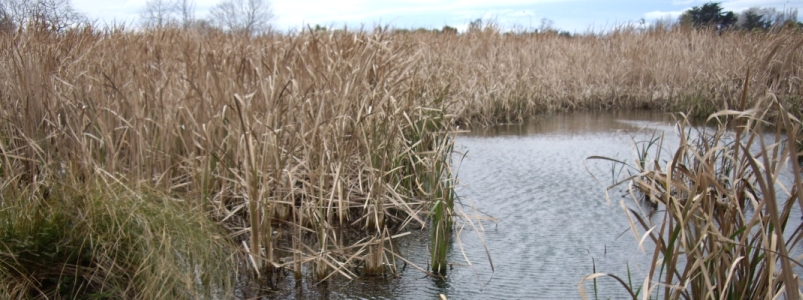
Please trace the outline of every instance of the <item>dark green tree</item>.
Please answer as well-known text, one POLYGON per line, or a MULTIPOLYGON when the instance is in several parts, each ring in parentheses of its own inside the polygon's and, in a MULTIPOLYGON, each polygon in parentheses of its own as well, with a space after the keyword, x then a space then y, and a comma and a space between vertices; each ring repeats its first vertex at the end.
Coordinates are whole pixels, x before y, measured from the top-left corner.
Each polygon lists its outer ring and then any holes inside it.
POLYGON ((680 20, 681 24, 689 24, 697 28, 718 26, 722 28, 726 28, 731 26, 737 22, 737 16, 731 11, 725 12, 718 2, 710 2, 700 6, 696 6, 688 10, 681 15, 680 20))
POLYGON ((452 34, 456 35, 457 33, 457 28, 446 25, 446 26, 443 27, 441 32, 447 34, 452 34))
POLYGON ((481 18, 477 18, 469 23, 468 31, 479 31, 483 29, 483 22, 481 18))
POLYGON ((741 21, 739 26, 743 29, 751 31, 758 30, 766 30, 772 26, 772 22, 763 15, 756 10, 751 9, 744 12, 740 17, 741 21))

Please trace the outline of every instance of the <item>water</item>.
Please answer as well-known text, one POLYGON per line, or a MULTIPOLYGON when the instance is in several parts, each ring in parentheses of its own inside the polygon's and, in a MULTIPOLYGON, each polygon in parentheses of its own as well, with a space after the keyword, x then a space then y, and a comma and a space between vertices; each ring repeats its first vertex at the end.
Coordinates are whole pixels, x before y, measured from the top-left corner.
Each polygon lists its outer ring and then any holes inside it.
MULTIPOLYGON (((456 150, 466 154, 456 162, 455 170, 459 183, 457 191, 466 215, 499 220, 457 224, 455 240, 448 260, 454 263, 445 280, 428 277, 408 265, 397 278, 375 280, 333 281, 327 285, 310 288, 300 287, 286 291, 279 297, 351 299, 436 299, 441 293, 451 299, 544 299, 579 298, 578 285, 583 277, 596 271, 615 274, 627 281, 628 267, 635 280, 644 280, 653 245, 649 242, 644 245, 647 254, 639 250, 638 241, 629 228, 627 218, 620 204, 622 200, 629 208, 640 209, 632 200, 623 199, 624 189, 614 188, 606 199, 605 187, 612 183, 612 177, 626 175, 626 170, 615 169, 610 161, 586 159, 591 156, 602 156, 631 161, 634 157, 634 141, 644 141, 662 133, 666 135, 665 150, 674 150, 677 145, 672 118, 666 114, 640 111, 626 112, 577 113, 546 116, 522 125, 499 126, 463 134, 456 139, 456 150)), ((412 230, 410 235, 400 240, 398 246, 403 256, 422 267, 427 268, 428 235, 426 231, 412 230)), ((625 289, 610 277, 598 278, 599 299, 619 299, 629 297, 625 289)), ((589 296, 593 299, 594 287, 591 282, 584 284, 589 296)))
MULTIPOLYGON (((633 157, 632 142, 649 138, 656 129, 671 130, 671 118, 663 114, 646 112, 614 113, 579 113, 543 117, 534 122, 518 126, 503 126, 464 135, 457 139, 457 149, 468 152, 457 173, 461 184, 457 191, 465 203, 473 203, 479 210, 500 219, 498 225, 486 228, 485 239, 494 260, 495 273, 491 274, 487 268, 480 269, 481 278, 493 278, 481 289, 475 280, 471 284, 453 282, 449 289, 442 289, 442 293, 454 298, 506 298, 511 299, 534 298, 550 299, 579 296, 578 284, 583 277, 593 272, 594 263, 598 272, 612 273, 626 277, 628 264, 636 277, 642 279, 649 257, 638 250, 638 242, 628 228, 628 221, 619 203, 622 193, 617 189, 611 190, 609 203, 604 195, 605 187, 612 183, 612 172, 620 170, 607 161, 585 159, 595 155, 627 160, 633 157), (652 129, 638 131, 645 126, 652 129)), ((626 292, 610 278, 599 279, 601 297, 624 297, 626 292)), ((463 241, 476 249, 477 242, 467 234, 463 241)), ((473 260, 479 267, 485 262, 479 257, 473 260)), ((592 284, 586 287, 593 292, 592 284)))

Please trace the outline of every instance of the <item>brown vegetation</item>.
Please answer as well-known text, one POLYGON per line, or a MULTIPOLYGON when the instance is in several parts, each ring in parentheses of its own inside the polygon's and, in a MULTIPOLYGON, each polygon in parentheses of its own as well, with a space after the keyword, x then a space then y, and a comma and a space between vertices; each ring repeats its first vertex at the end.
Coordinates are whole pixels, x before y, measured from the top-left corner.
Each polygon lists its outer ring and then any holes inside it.
POLYGON ((452 112, 463 122, 484 124, 521 121, 539 113, 583 109, 649 108, 688 112, 703 116, 725 108, 733 108, 739 96, 746 70, 751 68, 751 100, 771 92, 789 103, 793 109, 800 109, 803 68, 803 34, 791 30, 776 34, 728 32, 718 37, 715 32, 653 29, 645 32, 622 30, 599 36, 562 37, 557 34, 501 35, 489 30, 458 36, 432 34, 413 36, 410 43, 422 47, 421 69, 435 86, 449 86, 452 112))
POLYGON ((680 139, 678 145, 665 145, 661 137, 648 142, 634 163, 621 162, 636 173, 608 188, 630 184, 632 201, 652 201, 656 209, 646 211, 627 207, 624 201, 620 203, 628 216, 632 230, 638 240, 652 242, 651 260, 646 279, 620 278, 621 274, 591 274, 580 282, 580 292, 585 299, 583 282, 607 275, 617 279, 635 299, 761 299, 783 297, 787 299, 799 299, 799 272, 794 270, 800 266, 799 246, 803 240, 803 224, 794 216, 803 203, 803 177, 801 173, 798 148, 801 123, 775 97, 765 97, 752 108, 733 110, 719 112, 709 118, 711 127, 693 128, 686 118, 678 123, 680 139), (777 126, 768 126, 770 120, 777 120, 777 126), (676 150, 665 151, 664 145, 676 150))
MULTIPOLYGON (((334 273, 353 278, 358 269, 367 274, 382 273, 395 257, 387 243, 392 235, 412 222, 436 228, 432 244, 446 246, 451 219, 452 184, 450 171, 451 125, 472 125, 520 121, 540 113, 578 109, 653 108, 707 113, 733 106, 747 68, 752 68, 750 100, 772 92, 799 115, 803 35, 793 31, 774 34, 726 34, 721 37, 705 32, 619 30, 603 36, 503 35, 490 29, 461 35, 428 33, 396 34, 380 29, 370 32, 324 31, 254 37, 190 30, 126 31, 83 28, 57 33, 32 29, 0 32, 0 184, 3 188, 1 209, 28 211, 30 203, 64 213, 67 220, 93 217, 83 213, 98 201, 86 201, 65 211, 59 208, 98 190, 112 201, 123 190, 129 200, 175 205, 206 215, 226 230, 231 248, 245 254, 239 265, 269 283, 276 269, 309 270, 320 280, 334 273), (133 196, 145 193, 162 196, 145 198, 133 196)), ((86 275, 83 289, 46 289, 37 274, 7 271, 21 268, 14 259, 2 261, 0 276, 29 276, 11 290, 62 296, 71 291, 110 293, 115 297, 144 298, 163 293, 109 289, 110 282, 86 275)), ((4 244, 30 232, 27 226, 39 220, 22 218, 4 225, 4 244)), ((70 262, 75 270, 98 271, 120 262, 112 258, 102 263, 93 260, 70 262)), ((146 261, 126 262, 125 271, 140 275, 146 261)), ((186 277, 174 289, 196 289, 186 277)), ((84 241, 100 239, 89 226, 84 241)), ((433 246, 433 257, 445 257, 440 246, 433 246)), ((224 273, 215 288, 230 286, 224 273)), ((163 249, 167 241, 161 240, 153 247, 163 249)), ((169 250, 149 252, 170 256, 169 250)), ((92 251, 112 251, 103 246, 92 251)))

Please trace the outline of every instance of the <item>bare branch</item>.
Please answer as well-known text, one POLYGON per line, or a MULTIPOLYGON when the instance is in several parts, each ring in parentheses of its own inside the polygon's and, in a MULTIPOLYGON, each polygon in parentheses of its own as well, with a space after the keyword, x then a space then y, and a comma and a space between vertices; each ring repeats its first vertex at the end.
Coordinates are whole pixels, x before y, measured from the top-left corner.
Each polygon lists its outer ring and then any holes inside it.
POLYGON ((176 7, 170 0, 147 0, 145 9, 141 13, 141 19, 145 27, 152 27, 161 28, 170 24, 174 24, 176 20, 173 15, 176 7))
POLYGON ((210 21, 225 30, 233 32, 240 32, 249 35, 262 33, 270 30, 270 21, 274 18, 269 3, 264 0, 225 0, 213 8, 210 12, 210 21))
POLYGON ((194 0, 177 0, 175 10, 179 15, 181 22, 182 26, 186 28, 190 26, 195 20, 195 11, 196 5, 194 0))
POLYGON ((31 23, 45 26, 51 30, 58 31, 87 22, 86 17, 79 13, 73 9, 70 0, 4 0, 0 2, 0 26, 7 27, 23 27, 31 23))

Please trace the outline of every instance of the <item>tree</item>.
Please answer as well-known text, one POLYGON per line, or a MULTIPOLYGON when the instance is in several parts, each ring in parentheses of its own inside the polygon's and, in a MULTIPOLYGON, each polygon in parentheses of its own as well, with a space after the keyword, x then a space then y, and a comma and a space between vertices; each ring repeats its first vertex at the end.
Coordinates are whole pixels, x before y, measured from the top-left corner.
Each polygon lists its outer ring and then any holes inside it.
POLYGON ((217 24, 223 29, 228 31, 242 33, 248 35, 256 34, 265 32, 270 29, 270 22, 273 18, 269 3, 264 0, 226 0, 216 5, 210 12, 211 22, 217 24))
POLYGON ((8 32, 13 31, 15 26, 14 25, 9 15, 5 10, 4 6, 0 4, 0 33, 3 32, 8 32))
POLYGON ((87 23, 86 17, 73 9, 70 0, 4 0, 0 2, 0 26, 5 28, 24 27, 29 24, 36 24, 44 27, 50 30, 59 31, 78 25, 87 23))
POLYGON ((481 18, 478 18, 473 21, 470 21, 468 28, 469 33, 470 32, 477 31, 481 31, 483 26, 483 22, 481 18))
POLYGON ((793 28, 798 28, 800 23, 797 20, 798 10, 795 8, 788 8, 783 11, 779 12, 776 11, 774 15, 771 17, 772 21, 772 26, 779 29, 784 27, 793 28))
POLYGON ((447 34, 456 35, 458 32, 457 28, 446 25, 442 28, 441 32, 445 34, 447 34))
POLYGON ((146 27, 154 27, 161 28, 175 22, 173 15, 176 6, 168 0, 147 0, 145 9, 142 11, 141 16, 143 22, 146 27))
POLYGON ((147 0, 145 9, 141 13, 141 20, 146 27, 156 27, 160 28, 168 25, 180 23, 183 28, 189 28, 193 26, 195 22, 195 0, 147 0))
POLYGON ((540 22, 540 25, 538 31, 540 33, 545 33, 553 31, 556 31, 554 27, 554 21, 547 18, 542 18, 540 22))
POLYGON ((772 20, 771 22, 772 15, 771 11, 766 9, 762 9, 758 7, 754 7, 749 9, 744 12, 739 16, 737 24, 740 28, 751 31, 756 30, 766 30, 772 26, 772 20))
POLYGON ((717 26, 721 28, 726 28, 736 23, 737 19, 735 14, 731 11, 724 12, 719 2, 710 2, 700 6, 696 6, 688 10, 681 15, 680 20, 681 24, 690 24, 696 28, 717 26))
POLYGON ((175 10, 179 15, 181 22, 181 26, 185 28, 189 27, 195 20, 195 0, 178 0, 175 10))
POLYGON ((767 30, 772 28, 779 29, 783 27, 790 26, 795 27, 797 22, 797 9, 792 8, 781 11, 771 7, 764 8, 758 7, 752 7, 741 14, 738 19, 737 25, 741 28, 747 30, 767 30))

